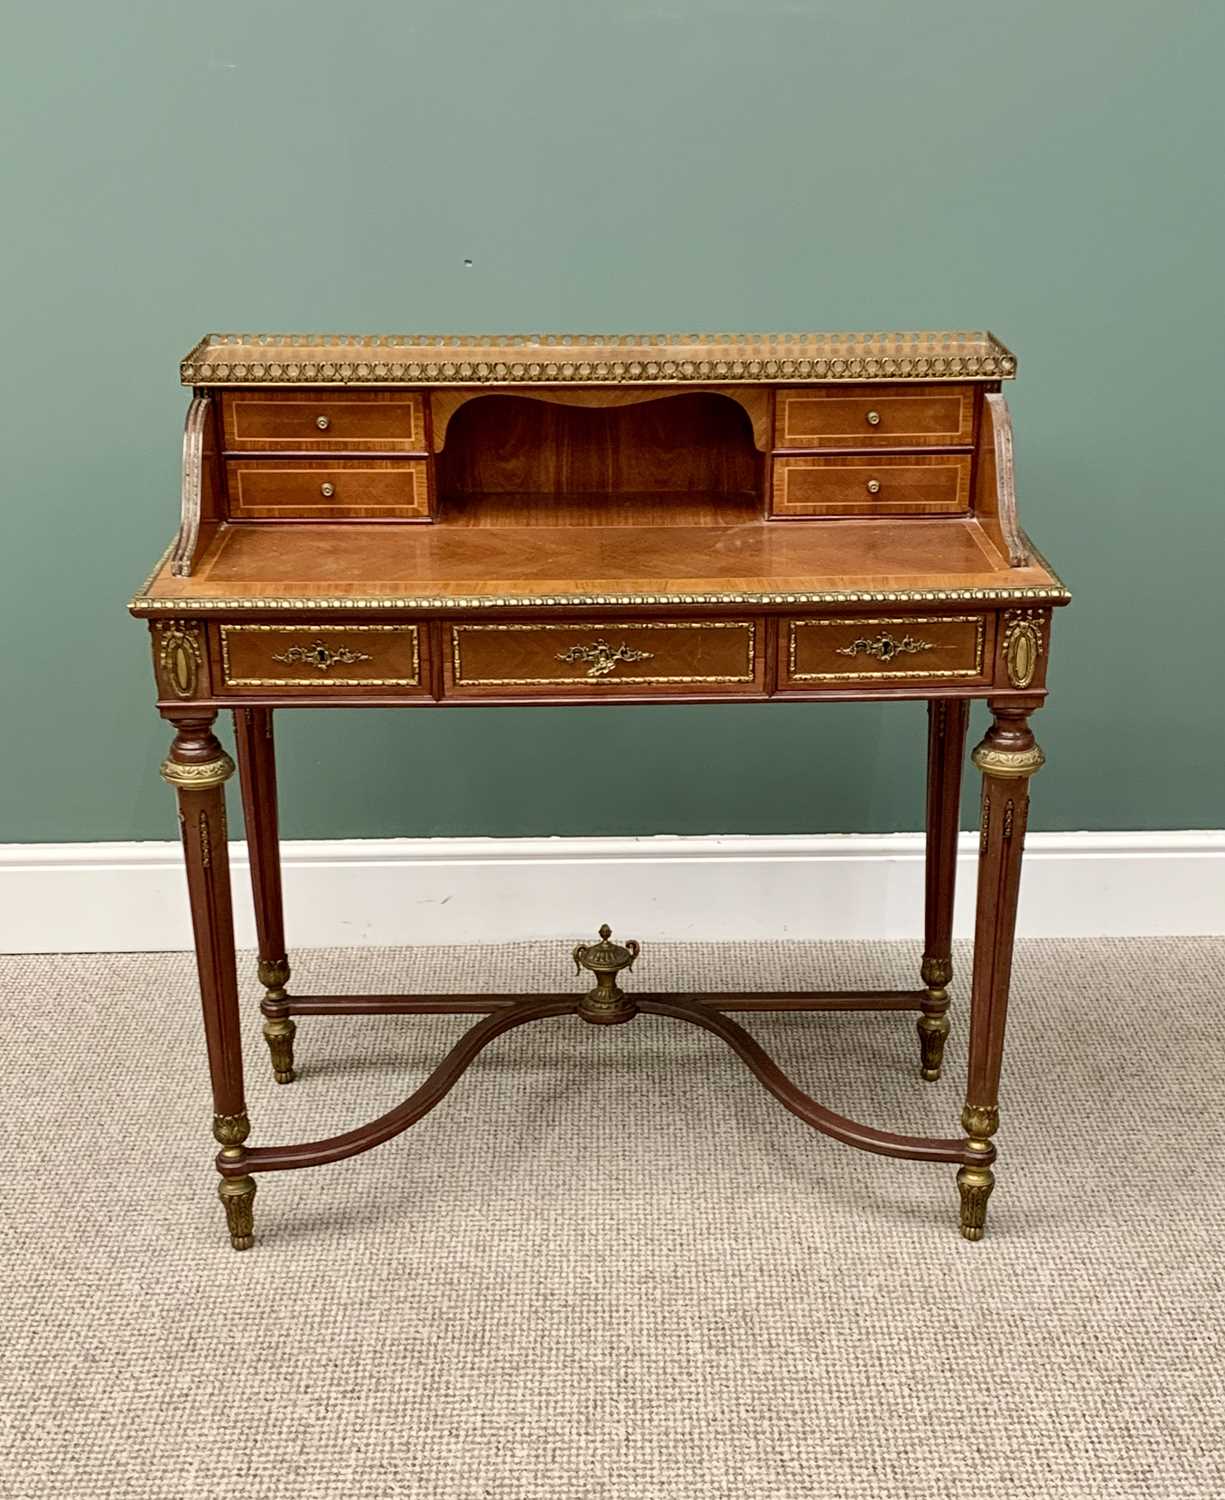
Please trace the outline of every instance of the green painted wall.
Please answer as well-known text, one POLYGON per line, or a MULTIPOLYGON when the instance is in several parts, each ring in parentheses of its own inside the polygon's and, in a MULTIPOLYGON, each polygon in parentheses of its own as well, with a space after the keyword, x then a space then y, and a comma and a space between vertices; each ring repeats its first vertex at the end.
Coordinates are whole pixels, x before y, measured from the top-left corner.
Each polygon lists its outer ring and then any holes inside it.
MULTIPOLYGON (((153 713, 146 635, 122 607, 174 529, 182 395, 175 362, 203 331, 222 329, 444 330, 993 327, 1019 352, 1021 379, 1010 390, 1017 425, 1022 519, 1078 596, 1057 621, 1052 704, 1036 721, 1051 764, 1034 788, 1037 828, 1201 827, 1225 824, 1223 649, 1221 69, 1225 7, 1177 0, 1033 0, 1025 5, 867 0, 617 0, 611 4, 216 0, 208 5, 136 0, 118 7, 78 1, 10 10, 3 59, 3 459, 0 841, 170 837, 171 801, 155 775, 168 735, 153 713)), ((889 830, 919 826, 922 708, 775 707, 284 714, 281 739, 286 832, 295 835, 889 830)))

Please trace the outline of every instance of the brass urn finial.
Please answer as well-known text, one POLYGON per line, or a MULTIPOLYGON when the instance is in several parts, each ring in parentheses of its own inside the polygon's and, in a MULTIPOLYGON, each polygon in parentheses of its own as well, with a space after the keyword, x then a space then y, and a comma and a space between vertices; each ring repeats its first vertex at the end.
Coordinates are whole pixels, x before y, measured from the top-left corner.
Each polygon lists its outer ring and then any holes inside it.
POLYGON ((616 978, 620 971, 630 969, 640 952, 640 945, 632 939, 624 945, 613 943, 610 925, 603 923, 599 930, 600 941, 593 945, 578 944, 572 953, 578 972, 585 968, 596 976, 596 986, 581 1000, 577 1013, 584 1019, 595 1024, 614 1024, 630 1020, 637 1012, 637 1007, 618 986, 616 978))

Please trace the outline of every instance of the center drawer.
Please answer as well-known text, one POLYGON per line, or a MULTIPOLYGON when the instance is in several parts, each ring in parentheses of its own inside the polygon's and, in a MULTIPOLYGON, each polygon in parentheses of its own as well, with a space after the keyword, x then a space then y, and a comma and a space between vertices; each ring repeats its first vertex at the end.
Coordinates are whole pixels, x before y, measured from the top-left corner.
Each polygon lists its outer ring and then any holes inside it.
POLYGON ((760 648, 758 623, 754 620, 719 621, 634 621, 597 622, 581 621, 457 623, 448 625, 444 653, 444 692, 451 696, 616 696, 672 689, 680 694, 751 693, 764 691, 764 654, 760 648))

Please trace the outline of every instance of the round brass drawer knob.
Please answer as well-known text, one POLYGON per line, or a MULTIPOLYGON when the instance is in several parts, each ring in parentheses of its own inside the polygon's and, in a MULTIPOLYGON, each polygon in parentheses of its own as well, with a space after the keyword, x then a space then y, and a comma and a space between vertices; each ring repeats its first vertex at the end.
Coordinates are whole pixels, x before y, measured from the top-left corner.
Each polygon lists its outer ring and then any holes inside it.
POLYGON ((316 425, 319 430, 324 431, 328 429, 330 425, 330 419, 325 415, 319 415, 316 419, 316 425))
POLYGON ((879 479, 872 478, 867 481, 867 492, 874 495, 880 492, 881 486, 879 479))
POLYGON ((879 424, 881 419, 879 412, 874 409, 870 409, 866 414, 866 419, 869 425, 875 426, 879 424))
POLYGON ((335 492, 333 484, 327 482, 321 483, 321 495, 325 498, 331 498, 335 492))

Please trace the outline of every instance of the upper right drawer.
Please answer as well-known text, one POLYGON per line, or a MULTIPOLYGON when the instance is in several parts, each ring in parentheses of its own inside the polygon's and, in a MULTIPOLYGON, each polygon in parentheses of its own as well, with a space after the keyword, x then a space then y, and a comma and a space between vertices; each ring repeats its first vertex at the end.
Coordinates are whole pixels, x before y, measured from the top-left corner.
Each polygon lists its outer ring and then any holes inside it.
POLYGON ((853 388, 825 387, 779 390, 777 397, 774 446, 779 449, 828 449, 913 448, 971 446, 974 440, 975 390, 972 385, 927 384, 910 386, 864 385, 853 388))

